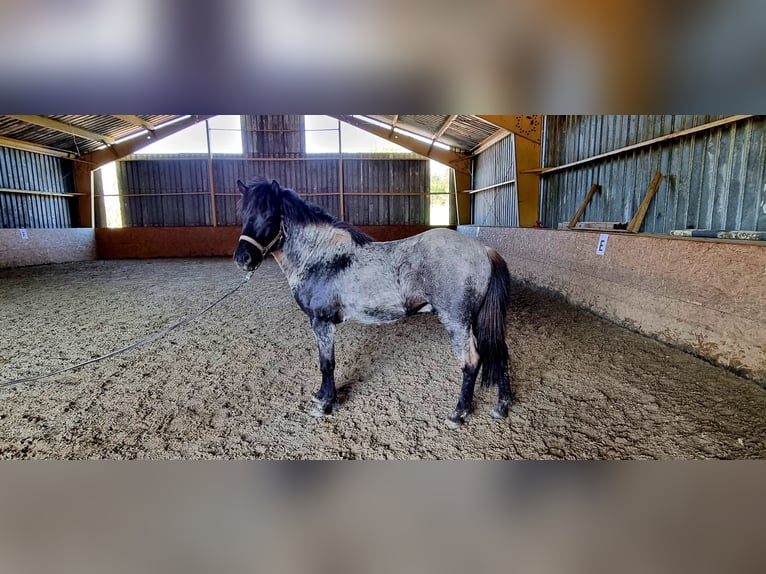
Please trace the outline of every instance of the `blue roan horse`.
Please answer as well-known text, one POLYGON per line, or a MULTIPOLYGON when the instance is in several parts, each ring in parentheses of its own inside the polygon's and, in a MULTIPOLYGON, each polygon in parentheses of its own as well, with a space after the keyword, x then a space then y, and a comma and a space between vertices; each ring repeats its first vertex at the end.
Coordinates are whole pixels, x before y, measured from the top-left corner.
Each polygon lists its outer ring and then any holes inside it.
POLYGON ((460 425, 470 410, 478 371, 482 367, 482 386, 498 385, 498 401, 491 414, 495 418, 507 417, 511 396, 507 349, 505 341, 505 315, 509 297, 510 281, 506 263, 498 253, 475 240, 447 229, 435 229, 398 241, 376 242, 355 227, 335 219, 318 207, 304 201, 292 190, 283 188, 275 181, 257 179, 248 185, 237 182, 242 195, 242 231, 234 258, 239 267, 247 271, 255 270, 267 255, 272 254, 282 269, 298 305, 308 315, 318 348, 322 382, 314 398, 313 417, 332 413, 336 398, 334 375, 334 325, 349 319, 373 325, 392 322, 412 314, 428 312, 435 314, 447 331, 463 371, 462 390, 455 410, 446 421, 451 428, 460 425))

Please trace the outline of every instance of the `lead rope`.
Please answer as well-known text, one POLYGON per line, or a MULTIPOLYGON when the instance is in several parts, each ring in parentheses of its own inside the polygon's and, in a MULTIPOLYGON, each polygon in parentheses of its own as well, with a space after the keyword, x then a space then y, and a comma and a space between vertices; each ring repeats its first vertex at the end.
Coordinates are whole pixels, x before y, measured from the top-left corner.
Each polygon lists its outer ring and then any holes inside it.
POLYGON ((254 271, 250 271, 245 276, 242 282, 234 288, 200 311, 174 324, 162 332, 151 335, 122 348, 101 356, 52 372, 46 374, 23 378, 9 380, 0 382, 0 387, 5 387, 39 380, 47 378, 63 373, 97 362, 110 358, 159 339, 167 335, 174 330, 189 323, 217 305, 237 291, 247 283, 253 275, 254 271))

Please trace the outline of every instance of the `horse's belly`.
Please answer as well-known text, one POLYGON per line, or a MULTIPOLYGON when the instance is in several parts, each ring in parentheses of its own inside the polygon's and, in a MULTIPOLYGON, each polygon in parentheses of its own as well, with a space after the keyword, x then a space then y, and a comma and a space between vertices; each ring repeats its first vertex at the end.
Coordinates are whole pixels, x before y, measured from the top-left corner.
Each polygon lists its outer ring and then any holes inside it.
POLYGON ((366 324, 382 324, 394 322, 406 316, 405 308, 399 306, 352 306, 343 308, 343 321, 350 320, 366 324))

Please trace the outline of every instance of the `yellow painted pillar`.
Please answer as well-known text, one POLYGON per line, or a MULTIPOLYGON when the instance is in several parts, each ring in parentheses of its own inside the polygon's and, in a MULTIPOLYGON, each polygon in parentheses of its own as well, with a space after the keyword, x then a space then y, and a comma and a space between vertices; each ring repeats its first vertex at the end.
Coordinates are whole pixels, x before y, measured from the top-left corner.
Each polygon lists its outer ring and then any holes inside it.
POLYGON ((539 169, 541 165, 541 144, 514 134, 515 141, 514 146, 516 159, 519 223, 519 227, 534 227, 539 219, 539 194, 540 176, 536 173, 522 173, 526 170, 539 169))
POLYGON ((467 192, 471 189, 472 181, 471 175, 462 171, 454 170, 457 194, 457 225, 468 225, 472 223, 471 218, 471 196, 467 192))

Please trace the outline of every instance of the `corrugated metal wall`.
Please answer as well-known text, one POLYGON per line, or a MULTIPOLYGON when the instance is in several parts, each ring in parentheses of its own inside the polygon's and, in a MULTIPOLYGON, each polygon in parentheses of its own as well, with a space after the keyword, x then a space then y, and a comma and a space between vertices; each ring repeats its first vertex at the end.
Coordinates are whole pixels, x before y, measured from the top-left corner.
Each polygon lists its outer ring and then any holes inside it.
POLYGON ((429 221, 430 202, 427 194, 430 189, 430 160, 410 159, 357 159, 344 156, 343 163, 343 183, 346 220, 352 223, 362 225, 397 224, 414 224, 427 225, 429 221))
POLYGON ((515 180, 516 176, 514 145, 514 136, 511 135, 498 142, 477 156, 473 163, 473 190, 482 190, 472 194, 473 225, 518 226, 518 198, 515 180))
MULTIPOLYGON (((542 178, 542 218, 545 226, 552 227, 571 218, 584 198, 591 184, 596 182, 602 186, 601 193, 595 195, 581 219, 585 221, 630 221, 644 196, 655 170, 665 176, 649 208, 641 232, 666 233, 673 229, 689 229, 766 230, 766 173, 766 119, 759 117, 727 125, 583 165, 548 174, 542 178)), ((639 115, 623 116, 548 116, 546 120, 543 155, 545 166, 561 165, 720 119, 724 116, 639 115)))
POLYGON ((70 194, 74 191, 73 187, 72 162, 65 159, 8 148, 0 147, 0 228, 67 228, 72 226, 72 211, 74 198, 54 194, 70 194))
MULTIPOLYGON (((118 161, 117 170, 124 226, 212 226, 208 164, 207 158, 150 159, 118 161)), ((430 164, 428 160, 355 158, 343 156, 343 184, 345 199, 345 220, 355 224, 428 224, 429 210, 430 164), (377 196, 368 193, 410 193, 416 195, 377 196)), ((294 189, 306 198, 337 217, 339 213, 339 161, 337 156, 286 160, 232 159, 212 159, 218 225, 240 225, 236 205, 240 196, 236 184, 237 178, 246 181, 257 173, 276 180, 285 187, 294 189)), ((97 209, 97 225, 105 226, 103 209, 97 209)))

